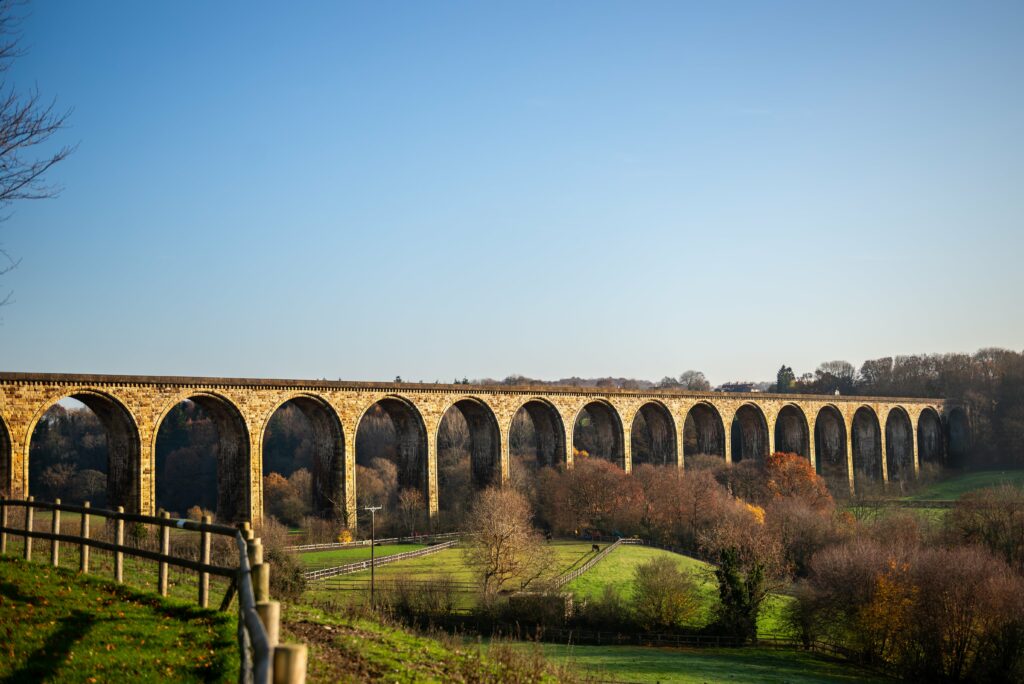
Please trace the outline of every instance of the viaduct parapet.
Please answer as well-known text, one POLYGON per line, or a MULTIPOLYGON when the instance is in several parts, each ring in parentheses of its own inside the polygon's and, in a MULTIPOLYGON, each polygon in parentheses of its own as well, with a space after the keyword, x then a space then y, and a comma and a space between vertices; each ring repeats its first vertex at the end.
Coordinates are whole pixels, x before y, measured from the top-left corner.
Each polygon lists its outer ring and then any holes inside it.
POLYGON ((574 467, 574 428, 582 415, 598 429, 609 453, 591 455, 610 459, 626 470, 653 460, 684 469, 687 457, 698 453, 715 454, 730 462, 761 457, 775 451, 791 451, 808 458, 820 474, 855 488, 863 478, 884 482, 916 477, 923 462, 946 463, 967 447, 967 417, 957 405, 944 399, 703 392, 543 386, 490 386, 181 377, 0 373, 0 487, 14 496, 27 496, 30 444, 34 428, 49 408, 66 396, 81 401, 96 413, 108 433, 108 503, 146 514, 156 513, 156 440, 161 423, 174 407, 187 399, 197 403, 213 418, 218 430, 218 518, 259 522, 263 509, 263 439, 272 415, 289 401, 309 418, 314 432, 313 502, 318 511, 341 516, 354 526, 356 505, 356 434, 368 411, 380 409, 393 420, 400 460, 412 464, 432 517, 439 511, 438 430, 447 411, 460 411, 470 429, 473 472, 484 472, 491 483, 508 481, 510 470, 509 441, 513 418, 521 411, 528 413, 536 437, 535 452, 542 465, 574 467), (634 458, 633 435, 638 428, 663 433, 656 456, 648 449, 634 458))

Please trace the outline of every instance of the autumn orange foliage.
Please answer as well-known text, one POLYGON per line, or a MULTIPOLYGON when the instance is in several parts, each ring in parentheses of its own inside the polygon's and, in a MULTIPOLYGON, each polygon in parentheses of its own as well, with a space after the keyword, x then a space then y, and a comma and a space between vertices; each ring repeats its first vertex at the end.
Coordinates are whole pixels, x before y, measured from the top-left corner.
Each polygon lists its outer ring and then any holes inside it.
POLYGON ((815 471, 809 460, 794 453, 775 452, 766 458, 764 466, 767 475, 766 486, 769 494, 773 499, 790 498, 799 498, 815 509, 822 510, 833 508, 833 500, 823 479, 815 471))

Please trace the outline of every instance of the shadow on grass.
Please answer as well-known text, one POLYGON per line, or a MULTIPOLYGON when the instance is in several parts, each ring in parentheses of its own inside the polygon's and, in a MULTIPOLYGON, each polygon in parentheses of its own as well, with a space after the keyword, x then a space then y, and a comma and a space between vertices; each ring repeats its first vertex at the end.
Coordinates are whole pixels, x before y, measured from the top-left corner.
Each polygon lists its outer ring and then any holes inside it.
POLYGON ((0 680, 0 684, 12 684, 19 682, 50 680, 55 675, 73 646, 87 634, 96 622, 96 617, 83 611, 76 610, 70 615, 61 619, 59 628, 47 638, 43 645, 29 656, 22 667, 0 680))
POLYGON ((34 597, 22 593, 19 587, 9 582, 0 582, 0 595, 9 598, 14 601, 25 603, 31 603, 34 597))

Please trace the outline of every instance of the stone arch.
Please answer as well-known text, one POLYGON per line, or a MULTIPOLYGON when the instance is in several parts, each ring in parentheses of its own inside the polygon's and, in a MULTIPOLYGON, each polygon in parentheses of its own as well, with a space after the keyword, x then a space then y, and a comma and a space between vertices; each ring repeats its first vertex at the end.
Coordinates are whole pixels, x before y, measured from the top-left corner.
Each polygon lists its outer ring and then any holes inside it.
POLYGON ((947 464, 952 467, 964 467, 969 453, 971 436, 969 420, 966 411, 958 406, 948 412, 946 420, 947 464))
POLYGON ((388 395, 375 402, 364 411, 357 423, 355 435, 357 442, 357 463, 359 458, 358 447, 359 432, 368 414, 378 408, 387 416, 394 428, 396 441, 396 464, 398 468, 398 485, 400 489, 415 489, 423 495, 425 507, 430 508, 430 484, 428 474, 428 442, 426 426, 423 417, 413 402, 406 398, 398 395, 388 395))
POLYGON ((903 407, 892 407, 888 413, 885 425, 886 462, 888 479, 895 482, 913 479, 914 475, 914 452, 913 427, 909 415, 903 407))
POLYGON ((593 400, 584 405, 579 411, 574 421, 573 438, 574 449, 587 452, 589 457, 605 459, 625 469, 624 436, 621 418, 615 408, 605 400, 593 400))
POLYGON ((927 407, 919 414, 917 427, 919 464, 924 465, 929 464, 939 466, 945 465, 946 457, 943 441, 942 423, 939 414, 933 408, 927 407))
POLYGON ((11 495, 12 491, 13 477, 12 466, 13 462, 12 443, 8 426, 6 420, 0 415, 0 496, 7 497, 11 495))
POLYGON ((29 463, 32 439, 38 424, 48 410, 64 398, 70 398, 80 402, 95 414, 105 431, 107 444, 107 506, 112 509, 122 505, 127 512, 140 513, 142 495, 141 488, 141 437, 136 418, 124 403, 109 393, 88 387, 72 388, 58 396, 51 397, 30 423, 25 444, 25 464, 29 463))
POLYGON ((533 461, 538 468, 564 466, 566 460, 565 429, 561 414, 555 406, 545 399, 534 397, 521 404, 513 415, 507 438, 511 458, 517 456, 523 461, 533 461), (524 421, 529 421, 529 429, 521 429, 524 439, 514 439, 513 436, 524 421), (527 447, 520 443, 524 440, 533 442, 527 447), (526 454, 531 451, 532 458, 527 458, 526 454))
POLYGON ((267 430, 274 415, 287 405, 292 405, 301 412, 311 427, 313 455, 310 500, 314 514, 326 518, 345 519, 346 511, 345 500, 346 482, 344 433, 340 418, 335 410, 324 398, 314 394, 297 393, 281 401, 272 409, 263 423, 260 444, 265 449, 267 430))
POLYGON ((846 428, 842 413, 836 406, 829 404, 820 409, 815 419, 814 435, 817 466, 818 474, 830 483, 843 482, 843 488, 847 488, 849 479, 846 428))
POLYGON ((461 414, 468 428, 471 480, 475 487, 480 488, 500 482, 501 460, 500 429, 493 410, 485 401, 476 397, 468 396, 456 400, 445 409, 438 424, 437 431, 440 435, 441 426, 447 416, 454 410, 461 414))
POLYGON ((732 437, 731 441, 732 449, 732 461, 736 463, 746 460, 763 461, 768 454, 769 440, 767 421, 763 412, 757 405, 750 403, 745 403, 737 409, 731 425, 732 437))
POLYGON ((699 402, 689 409, 684 420, 684 459, 699 454, 716 455, 725 458, 725 429, 720 413, 714 405, 708 402, 699 402))
POLYGON ((878 417, 874 410, 867 405, 858 407, 851 422, 852 455, 855 484, 858 488, 863 483, 879 482, 883 479, 881 431, 878 417))
POLYGON ((774 437, 776 452, 795 453, 805 458, 810 458, 810 432, 807 418, 802 409, 794 404, 786 404, 779 412, 775 422, 774 437))
MULTIPOLYGON (((218 393, 209 391, 185 392, 162 411, 156 423, 153 438, 154 462, 158 456, 157 445, 162 424, 173 409, 184 402, 191 401, 202 409, 211 419, 217 431, 216 453, 217 493, 216 518, 221 523, 233 523, 251 520, 253 513, 253 472, 249 428, 240 410, 232 400, 218 393)), ((158 507, 161 484, 159 474, 154 478, 158 507)))
POLYGON ((631 427, 631 447, 632 463, 634 467, 641 464, 646 463, 657 466, 675 466, 678 462, 675 424, 670 411, 662 402, 652 400, 643 404, 634 415, 631 427))

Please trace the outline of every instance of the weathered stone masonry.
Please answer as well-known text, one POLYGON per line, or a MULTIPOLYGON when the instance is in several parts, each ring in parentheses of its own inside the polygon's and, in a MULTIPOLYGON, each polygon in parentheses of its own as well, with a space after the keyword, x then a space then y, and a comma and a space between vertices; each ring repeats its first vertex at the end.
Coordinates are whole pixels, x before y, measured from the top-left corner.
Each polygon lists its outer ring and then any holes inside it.
POLYGON ((197 402, 215 419, 220 436, 218 517, 258 521, 262 515, 262 438, 272 414, 286 402, 293 402, 310 420, 315 433, 314 504, 321 513, 334 512, 355 523, 355 437, 361 417, 378 402, 396 423, 400 452, 425 462, 424 490, 432 517, 438 510, 437 433, 447 410, 461 410, 470 427, 474 453, 493 465, 495 482, 509 478, 509 430, 518 410, 527 409, 538 433, 538 450, 553 463, 572 467, 573 429, 583 409, 614 436, 616 453, 608 456, 629 471, 633 465, 630 431, 638 412, 648 424, 670 429, 674 442, 668 452, 679 468, 685 467, 684 438, 688 417, 699 451, 718 453, 726 459, 759 457, 779 449, 801 452, 821 471, 832 468, 849 480, 851 489, 861 474, 879 479, 917 475, 921 461, 920 440, 927 459, 942 459, 947 448, 943 430, 958 407, 943 399, 927 399, 619 390, 602 388, 482 386, 173 377, 0 373, 0 487, 15 496, 28 495, 29 444, 36 422, 60 399, 71 396, 90 406, 104 424, 108 434, 110 504, 149 514, 155 513, 155 452, 158 427, 171 409, 186 398, 197 402))

